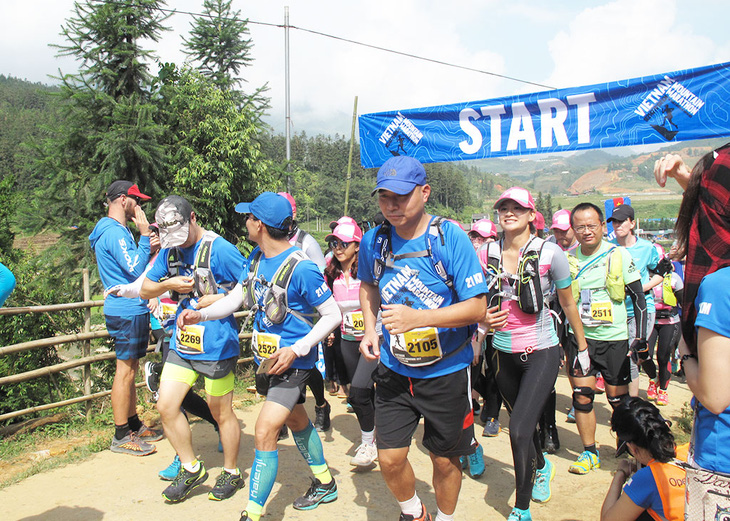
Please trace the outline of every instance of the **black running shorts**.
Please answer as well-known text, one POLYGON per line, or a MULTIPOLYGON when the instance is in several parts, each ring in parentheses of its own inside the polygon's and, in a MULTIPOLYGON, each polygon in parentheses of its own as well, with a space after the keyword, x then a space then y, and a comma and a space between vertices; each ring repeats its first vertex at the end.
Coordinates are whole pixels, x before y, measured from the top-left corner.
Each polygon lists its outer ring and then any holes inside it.
POLYGON ((305 403, 306 391, 306 386, 312 371, 316 371, 318 369, 290 369, 279 375, 261 374, 256 374, 255 381, 258 394, 266 396, 267 401, 271 401, 279 404, 292 411, 295 405, 305 403))
POLYGON ((423 445, 436 456, 455 457, 471 454, 476 450, 476 441, 474 436, 470 373, 469 367, 444 376, 426 379, 410 378, 399 374, 380 364, 373 375, 375 383, 375 420, 378 449, 384 449, 409 447, 421 417, 425 419, 424 424, 423 445))
MULTIPOLYGON (((591 370, 588 376, 596 376, 599 371, 607 384, 617 386, 629 385, 630 379, 630 360, 627 355, 629 347, 628 340, 610 341, 600 341, 586 338, 591 362, 591 370)), ((578 349, 577 342, 574 335, 570 335, 569 348, 567 352, 568 366, 568 375, 575 377, 583 377, 581 373, 574 370, 578 349)))

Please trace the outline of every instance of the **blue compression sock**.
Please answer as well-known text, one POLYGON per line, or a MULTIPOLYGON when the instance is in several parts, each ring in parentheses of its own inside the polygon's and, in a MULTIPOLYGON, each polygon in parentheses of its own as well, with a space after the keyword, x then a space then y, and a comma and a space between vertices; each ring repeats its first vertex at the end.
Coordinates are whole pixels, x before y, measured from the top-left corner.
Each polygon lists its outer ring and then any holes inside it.
POLYGON ((255 450, 255 456, 251 471, 250 479, 249 498, 249 504, 254 503, 262 509, 274 485, 278 470, 278 450, 270 451, 263 451, 255 450))
POLYGON ((323 452, 323 446, 318 434, 310 421, 308 425, 304 430, 297 432, 292 431, 293 437, 297 447, 304 458, 310 467, 315 477, 325 484, 331 482, 332 478, 325 460, 323 452))

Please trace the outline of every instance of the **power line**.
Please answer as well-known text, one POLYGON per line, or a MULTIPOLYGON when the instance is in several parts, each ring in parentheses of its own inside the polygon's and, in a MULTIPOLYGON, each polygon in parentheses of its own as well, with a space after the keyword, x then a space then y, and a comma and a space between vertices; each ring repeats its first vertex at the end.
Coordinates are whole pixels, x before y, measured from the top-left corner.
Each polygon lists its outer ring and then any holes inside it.
MULTIPOLYGON (((397 55, 450 67, 474 72, 547 89, 556 89, 554 87, 493 72, 442 61, 371 44, 366 43, 298 26, 288 25, 289 28, 340 41, 397 55)), ((157 10, 171 14, 184 14, 193 17, 206 17, 213 19, 214 17, 205 13, 199 13, 174 9, 169 9, 160 7, 156 7, 157 10)), ((261 22, 248 19, 244 20, 251 24, 269 27, 280 28, 285 28, 285 25, 265 22, 261 22)), ((125 2, 117 0, 110 0, 110 3, 119 3, 125 5, 130 5, 125 2)), ((223 19, 230 20, 230 18, 223 17, 223 19)))

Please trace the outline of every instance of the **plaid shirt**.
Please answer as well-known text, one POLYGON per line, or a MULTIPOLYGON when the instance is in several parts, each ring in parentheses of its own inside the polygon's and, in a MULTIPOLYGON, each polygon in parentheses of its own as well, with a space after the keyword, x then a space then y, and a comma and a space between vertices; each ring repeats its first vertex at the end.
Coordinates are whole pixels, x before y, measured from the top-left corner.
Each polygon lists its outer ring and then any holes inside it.
POLYGON ((695 320, 697 313, 695 302, 699 286, 704 276, 730 265, 730 147, 720 150, 710 169, 704 173, 700 186, 699 200, 692 219, 688 243, 686 265, 684 272, 684 293, 682 303, 682 330, 684 338, 692 352, 696 352, 695 320))

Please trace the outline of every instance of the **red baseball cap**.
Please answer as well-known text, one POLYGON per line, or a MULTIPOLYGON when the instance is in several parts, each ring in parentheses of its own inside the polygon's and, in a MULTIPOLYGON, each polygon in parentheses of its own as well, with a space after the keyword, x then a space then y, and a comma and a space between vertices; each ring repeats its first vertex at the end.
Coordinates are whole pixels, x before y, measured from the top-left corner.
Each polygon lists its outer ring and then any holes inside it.
POLYGON ((115 180, 109 187, 106 193, 106 198, 112 201, 123 195, 137 197, 142 200, 150 200, 151 197, 142 193, 139 189, 138 185, 126 180, 115 180))

